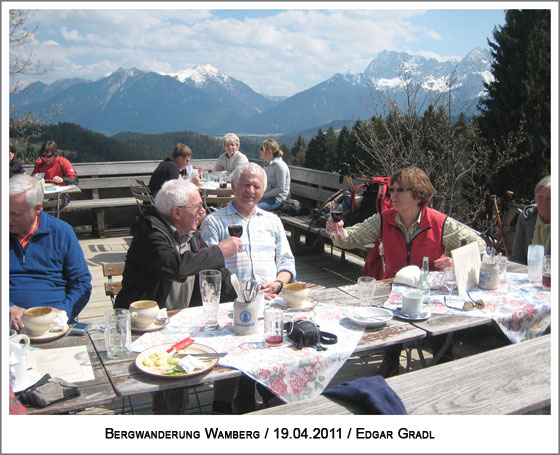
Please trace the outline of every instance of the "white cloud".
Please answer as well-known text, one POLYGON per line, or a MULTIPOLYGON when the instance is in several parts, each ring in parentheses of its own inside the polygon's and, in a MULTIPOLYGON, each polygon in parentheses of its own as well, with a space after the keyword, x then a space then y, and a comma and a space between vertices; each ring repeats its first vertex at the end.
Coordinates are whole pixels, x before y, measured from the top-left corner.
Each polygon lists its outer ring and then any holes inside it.
POLYGON ((39 27, 37 34, 42 43, 39 48, 43 56, 55 62, 55 67, 48 77, 48 82, 65 77, 83 77, 95 80, 104 73, 123 67, 165 72, 178 72, 199 64, 211 64, 231 76, 246 83, 258 92, 274 95, 292 95, 330 77, 335 73, 362 72, 376 54, 384 50, 402 50, 407 44, 416 42, 428 36, 432 39, 443 39, 436 31, 414 25, 413 19, 426 13, 421 10, 407 10, 289 9, 269 16, 254 18, 222 17, 209 10, 191 9, 196 4, 178 3, 168 10, 154 9, 158 4, 146 4, 146 9, 60 10, 38 10, 33 19, 39 27), (57 42, 59 46, 51 46, 47 51, 47 43, 57 42), (69 67, 77 73, 68 75, 69 67))

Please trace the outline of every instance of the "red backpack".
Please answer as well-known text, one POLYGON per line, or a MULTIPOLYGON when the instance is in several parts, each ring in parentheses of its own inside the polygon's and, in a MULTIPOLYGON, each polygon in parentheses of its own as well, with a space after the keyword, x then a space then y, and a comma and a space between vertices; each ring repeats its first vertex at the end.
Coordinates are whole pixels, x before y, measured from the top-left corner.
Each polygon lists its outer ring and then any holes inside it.
POLYGON ((356 224, 368 218, 374 214, 379 213, 387 209, 392 208, 392 201, 388 190, 390 181, 390 177, 371 177, 367 182, 357 185, 352 189, 351 198, 351 224, 347 224, 345 219, 345 224, 350 225, 356 224), (358 196, 362 196, 362 202, 358 205, 356 201, 358 196))
MULTIPOLYGON (((361 222, 376 213, 392 208, 392 201, 388 190, 390 182, 390 177, 371 177, 368 181, 353 188, 351 196, 352 215, 352 225, 361 222), (360 195, 360 190, 363 195, 363 199, 357 208, 356 196, 360 195)), ((371 276, 377 279, 382 279, 384 272, 384 259, 383 250, 378 239, 368 254, 362 270, 362 276, 371 276)))

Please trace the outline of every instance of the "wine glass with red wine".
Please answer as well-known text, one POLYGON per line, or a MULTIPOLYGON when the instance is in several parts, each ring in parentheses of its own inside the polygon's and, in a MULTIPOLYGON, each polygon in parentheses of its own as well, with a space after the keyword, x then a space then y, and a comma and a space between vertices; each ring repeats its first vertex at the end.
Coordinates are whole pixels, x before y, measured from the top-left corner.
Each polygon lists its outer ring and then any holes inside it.
POLYGON ((230 236, 239 238, 242 236, 243 232, 243 226, 238 224, 228 225, 228 232, 230 236))
MULTIPOLYGON (((343 219, 343 206, 340 204, 335 204, 337 205, 332 206, 330 211, 330 215, 333 220, 333 221, 338 222, 337 223, 343 219)), ((343 233, 339 230, 338 230, 334 233, 330 235, 340 235, 343 233)))

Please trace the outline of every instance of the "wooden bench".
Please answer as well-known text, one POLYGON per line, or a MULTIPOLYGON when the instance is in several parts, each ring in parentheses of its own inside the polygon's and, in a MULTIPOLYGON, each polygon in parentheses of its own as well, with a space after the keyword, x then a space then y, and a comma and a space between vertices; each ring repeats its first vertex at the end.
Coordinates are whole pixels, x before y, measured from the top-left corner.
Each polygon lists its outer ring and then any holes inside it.
MULTIPOLYGON (((300 201, 311 213, 299 216, 279 215, 285 228, 291 234, 290 239, 292 249, 297 250, 302 247, 302 236, 306 246, 322 249, 325 243, 333 244, 324 227, 313 221, 312 210, 319 207, 335 193, 339 190, 350 190, 346 181, 340 182, 339 174, 329 172, 314 170, 296 166, 289 166, 291 181, 291 198, 300 201)), ((346 250, 363 258, 367 257, 372 245, 368 245, 350 250, 346 250)), ((353 186, 365 182, 365 179, 353 178, 353 186)), ((345 250, 341 251, 343 260, 345 250)))
MULTIPOLYGON (((96 231, 99 237, 104 237, 107 229, 106 213, 110 212, 128 229, 132 223, 137 213, 137 200, 133 195, 131 188, 137 186, 140 180, 147 185, 153 172, 161 160, 146 160, 142 161, 100 162, 90 163, 72 163, 78 176, 81 193, 72 194, 70 203, 61 211, 61 217, 80 230, 81 225, 91 226, 91 231, 96 231), (82 215, 84 211, 93 214, 93 218, 82 215)), ((196 159, 191 162, 195 166, 210 170, 214 165, 215 159, 196 159)), ((26 173, 31 174, 34 166, 24 166, 26 173)))
MULTIPOLYGON (((551 393, 551 335, 546 335, 527 341, 518 343, 442 364, 389 378, 387 382, 400 397, 409 414, 428 415, 466 414, 487 415, 550 413, 551 393)), ((320 395, 304 401, 281 405, 251 413, 253 414, 288 415, 300 414, 311 415, 364 414, 363 408, 358 404, 344 402, 320 395)))

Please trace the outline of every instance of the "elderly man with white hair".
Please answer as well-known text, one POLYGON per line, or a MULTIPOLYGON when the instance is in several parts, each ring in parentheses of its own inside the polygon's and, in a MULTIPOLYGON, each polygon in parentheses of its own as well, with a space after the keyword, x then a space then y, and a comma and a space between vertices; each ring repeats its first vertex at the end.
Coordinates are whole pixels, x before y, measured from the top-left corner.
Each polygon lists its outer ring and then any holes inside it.
POLYGON ((9 301, 12 327, 17 330, 24 327, 20 319, 25 309, 36 306, 46 306, 65 311, 68 316, 68 322, 72 323, 88 302, 92 289, 90 273, 76 235, 70 225, 42 211, 42 204, 44 193, 42 185, 35 178, 21 174, 12 177, 9 182, 10 196, 9 219, 10 243, 10 290, 9 301))
POLYGON ((126 308, 135 300, 156 300, 161 308, 178 309, 201 305, 200 295, 197 278, 200 271, 207 269, 216 269, 222 271, 222 301, 231 301, 235 296, 235 292, 231 284, 230 275, 225 266, 225 259, 236 254, 242 243, 239 238, 228 238, 214 246, 208 247, 202 240, 197 228, 206 213, 197 186, 180 178, 165 182, 155 197, 154 207, 147 206, 144 210, 145 215, 132 226, 133 239, 127 254, 123 276, 122 289, 116 297, 115 307, 126 308))
POLYGON ((228 133, 223 138, 223 145, 225 153, 221 154, 216 162, 214 169, 216 171, 226 171, 230 175, 236 168, 240 167, 249 162, 248 157, 239 151, 240 143, 239 137, 232 133, 228 133))
MULTIPOLYGON (((230 274, 224 264, 225 258, 234 256, 243 243, 239 238, 229 238, 209 248, 202 240, 196 228, 206 213, 196 185, 181 179, 176 179, 165 182, 155 197, 154 207, 148 206, 144 209, 144 216, 134 223, 132 229, 133 239, 127 254, 123 276, 122 289, 116 297, 115 307, 126 308, 135 300, 156 300, 161 308, 178 309, 201 305, 200 291, 197 277, 202 270, 209 269, 221 270, 222 276, 221 301, 232 301, 236 295, 231 282, 230 274)), ((188 401, 187 387, 152 393, 152 410, 154 414, 183 414, 188 401)))

